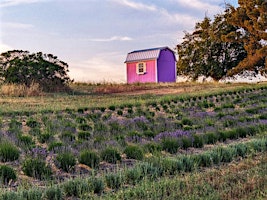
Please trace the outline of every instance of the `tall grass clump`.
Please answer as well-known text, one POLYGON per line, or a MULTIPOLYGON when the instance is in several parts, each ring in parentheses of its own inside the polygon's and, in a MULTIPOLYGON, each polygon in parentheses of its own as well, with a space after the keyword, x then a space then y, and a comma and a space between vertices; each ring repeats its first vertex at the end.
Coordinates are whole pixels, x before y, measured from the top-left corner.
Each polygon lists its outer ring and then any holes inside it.
POLYGON ((13 161, 18 159, 20 154, 19 149, 13 144, 7 141, 2 141, 0 144, 0 160, 3 162, 13 161))
POLYGON ((22 164, 22 171, 23 171, 25 175, 42 180, 44 179, 48 179, 52 175, 52 171, 50 166, 47 165, 45 161, 40 158, 26 158, 22 164))
POLYGON ((121 156, 117 149, 109 147, 107 148, 101 152, 101 156, 102 160, 103 160, 109 163, 115 164, 119 161, 121 161, 121 156))
POLYGON ((139 160, 142 160, 144 158, 144 154, 142 148, 140 146, 134 145, 130 145, 126 147, 124 151, 125 155, 126 153, 127 158, 139 160))
POLYGON ((82 164, 84 164, 92 168, 98 168, 100 163, 100 159, 99 155, 95 152, 90 150, 84 150, 80 153, 79 158, 79 162, 82 164))
POLYGON ((12 83, 7 84, 3 84, 0 88, 0 92, 2 95, 18 97, 33 96, 39 96, 43 95, 42 89, 38 83, 34 83, 34 82, 29 85, 31 86, 27 86, 23 84, 10 84, 12 83))
POLYGON ((12 181, 10 180, 14 181, 18 178, 17 177, 15 170, 13 168, 6 165, 0 165, 0 177, 1 183, 6 185, 10 183, 8 182, 12 181))
POLYGON ((70 152, 62 152, 64 153, 59 153, 56 157, 56 162, 55 160, 56 165, 64 171, 67 172, 71 172, 73 170, 76 163, 76 159, 74 155, 70 152))

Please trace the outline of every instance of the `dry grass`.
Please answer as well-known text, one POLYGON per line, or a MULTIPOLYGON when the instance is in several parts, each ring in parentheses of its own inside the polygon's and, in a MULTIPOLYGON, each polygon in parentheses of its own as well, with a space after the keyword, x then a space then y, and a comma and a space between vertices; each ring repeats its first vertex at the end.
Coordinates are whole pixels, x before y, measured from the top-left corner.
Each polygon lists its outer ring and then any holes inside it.
POLYGON ((39 85, 38 83, 34 83, 33 81, 29 87, 25 85, 21 84, 5 84, 1 86, 0 90, 0 94, 5 96, 20 97, 38 96, 40 96, 43 94, 42 90, 39 85))

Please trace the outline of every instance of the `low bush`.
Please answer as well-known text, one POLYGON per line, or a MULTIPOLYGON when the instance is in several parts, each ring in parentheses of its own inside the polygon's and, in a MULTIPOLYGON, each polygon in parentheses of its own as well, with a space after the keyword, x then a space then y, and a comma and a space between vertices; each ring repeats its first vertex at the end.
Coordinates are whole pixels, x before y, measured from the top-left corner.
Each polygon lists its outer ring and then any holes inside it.
POLYGON ((92 129, 92 127, 90 125, 86 124, 81 124, 77 127, 81 130, 84 131, 91 131, 92 129))
POLYGON ((41 180, 49 178, 51 176, 52 172, 51 168, 45 163, 45 161, 39 158, 27 158, 22 164, 22 171, 23 171, 25 175, 36 178, 41 180))
POLYGON ((113 148, 109 147, 107 148, 101 152, 101 156, 102 160, 103 160, 109 163, 115 164, 119 161, 121 161, 121 156, 119 152, 117 152, 119 151, 113 148))
POLYGON ((180 140, 181 140, 181 147, 184 149, 188 149, 188 148, 193 146, 193 139, 192 138, 187 136, 183 136, 180 140))
POLYGON ((40 123, 38 121, 31 118, 27 120, 26 125, 30 127, 31 128, 36 128, 40 126, 40 123))
POLYGON ((53 200, 63 200, 63 196, 62 191, 59 187, 49 187, 51 188, 47 188, 43 194, 42 199, 53 200))
POLYGON ((79 162, 82 164, 84 164, 92 168, 97 168, 99 167, 100 159, 100 158, 96 152, 88 150, 84 150, 80 153, 79 158, 79 162))
POLYGON ((144 154, 142 148, 139 146, 134 145, 130 145, 126 147, 124 151, 125 155, 126 153, 127 158, 139 160, 142 160, 144 158, 144 154))
POLYGON ((82 179, 74 179, 66 182, 62 185, 62 187, 64 194, 68 197, 76 197, 80 199, 80 198, 82 199, 83 194, 85 194, 89 192, 90 190, 90 186, 88 182, 86 180, 82 179))
POLYGON ((72 153, 68 152, 63 152, 65 153, 61 153, 56 156, 56 162, 55 162, 57 166, 58 167, 62 169, 63 171, 68 172, 72 171, 73 170, 76 163, 76 159, 74 155, 72 153))
POLYGON ((204 136, 204 140, 206 144, 215 144, 218 140, 219 139, 218 134, 211 132, 207 133, 205 133, 204 136))
POLYGON ((59 141, 52 141, 48 146, 48 150, 50 151, 54 151, 59 148, 63 146, 63 143, 59 141))
POLYGON ((93 191, 96 194, 100 194, 104 191, 105 187, 105 184, 102 178, 99 178, 93 177, 89 179, 89 182, 92 193, 93 191))
POLYGON ((49 141, 53 138, 53 135, 51 133, 47 132, 43 133, 42 133, 37 136, 38 141, 41 143, 45 143, 49 141))
POLYGON ((151 153, 160 152, 162 150, 162 146, 159 144, 154 142, 150 142, 150 143, 145 144, 143 147, 146 152, 151 153))
POLYGON ((17 178, 17 176, 15 170, 13 168, 6 165, 1 165, 0 168, 0 177, 1 183, 7 185, 11 180, 15 181, 17 178))
POLYGON ((114 189, 118 189, 122 186, 124 181, 124 176, 123 178, 122 174, 118 173, 117 174, 113 173, 108 173, 110 174, 106 174, 105 177, 106 183, 109 188, 114 189))
POLYGON ((177 139, 173 138, 167 138, 163 140, 162 141, 162 149, 172 154, 176 153, 178 149, 180 146, 180 145, 177 139))
POLYGON ((3 162, 13 161, 18 159, 20 154, 20 153, 17 147, 11 143, 6 141, 2 141, 0 144, 0 160, 3 162))
POLYGON ((141 168, 134 167, 134 168, 129 169, 125 171, 125 179, 127 180, 125 180, 127 184, 131 184, 134 185, 138 183, 143 177, 142 171, 141 168))
POLYGON ((193 137, 193 147, 198 148, 202 148, 204 146, 204 142, 203 135, 198 134, 194 134, 193 137))
POLYGON ((78 134, 78 139, 85 140, 89 140, 92 134, 88 131, 79 131, 78 134))

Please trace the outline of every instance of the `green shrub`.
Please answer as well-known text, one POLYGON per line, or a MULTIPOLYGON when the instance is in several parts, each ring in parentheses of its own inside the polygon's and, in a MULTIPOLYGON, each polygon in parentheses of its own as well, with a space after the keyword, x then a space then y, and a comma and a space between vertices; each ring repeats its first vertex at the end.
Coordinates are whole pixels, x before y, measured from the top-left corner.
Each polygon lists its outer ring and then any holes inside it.
POLYGON ((32 128, 36 128, 40 126, 40 123, 37 121, 31 118, 27 120, 26 125, 32 128))
POLYGON ((13 161, 18 159, 19 157, 20 152, 19 151, 17 147, 11 143, 6 141, 2 141, 0 144, 0 160, 3 162, 13 161))
POLYGON ((13 168, 5 165, 1 165, 0 168, 0 177, 1 183, 7 185, 10 181, 11 180, 15 181, 17 178, 16 174, 13 168))
POLYGON ((50 151, 54 151, 55 149, 63 146, 63 143, 59 141, 52 141, 48 146, 48 150, 50 151))
POLYGON ((116 164, 118 160, 119 162, 121 159, 121 157, 119 153, 116 149, 109 147, 107 148, 101 152, 101 156, 102 160, 103 160, 110 163, 116 164))
POLYGON ((33 136, 37 136, 41 134, 41 130, 38 126, 37 128, 32 128, 29 130, 29 134, 33 136))
POLYGON ((106 183, 109 188, 114 189, 118 189, 122 186, 124 181, 123 176, 119 173, 115 174, 111 173, 107 174, 105 176, 106 183))
POLYGON ((142 160, 144 158, 144 154, 142 148, 138 146, 134 145, 130 145, 126 147, 124 151, 125 155, 126 153, 127 158, 139 160, 142 160))
POLYGON ((208 133, 205 133, 204 136, 204 140, 206 144, 215 144, 218 140, 219 139, 217 134, 212 132, 208 133))
POLYGON ((51 133, 47 132, 43 133, 40 134, 40 136, 39 134, 37 138, 40 143, 45 143, 52 139, 53 137, 53 135, 51 133))
POLYGON ((33 138, 31 136, 27 135, 21 135, 21 133, 18 137, 19 141, 24 144, 24 145, 29 147, 34 144, 33 138))
POLYGON ((63 200, 63 195, 61 189, 58 187, 49 187, 51 188, 47 188, 45 191, 43 195, 43 199, 52 200, 63 200))
POLYGON ((145 151, 151 153, 160 152, 162 150, 162 146, 159 144, 154 142, 150 142, 150 143, 145 144, 143 147, 145 151))
POLYGON ((78 133, 78 139, 87 140, 89 140, 92 134, 88 131, 81 131, 79 132, 78 133))
POLYGON ((180 140, 181 140, 181 147, 184 149, 188 149, 188 148, 193 146, 192 138, 187 136, 183 136, 180 140))
POLYGON ((25 200, 25 198, 24 198, 16 192, 12 191, 7 191, 9 192, 5 192, 1 194, 0 199, 3 200, 25 200))
POLYGON ((177 151, 180 146, 180 145, 177 139, 173 138, 167 138, 163 140, 162 141, 162 149, 172 154, 176 153, 177 151))
POLYGON ((81 124, 77 127, 81 130, 84 131, 91 131, 92 129, 92 127, 90 125, 86 124, 81 124))
POLYGON ((118 110, 117 113, 119 115, 123 115, 123 111, 122 110, 118 110))
POLYGON ((193 147, 198 148, 202 148, 204 146, 204 142, 203 135, 195 134, 193 136, 193 147))
POLYGON ((142 172, 141 168, 135 167, 127 170, 126 169, 125 175, 126 179, 125 181, 129 184, 135 185, 136 184, 143 178, 144 174, 142 174, 142 172))
POLYGON ((219 152, 218 152, 221 158, 220 161, 223 162, 231 162, 236 154, 235 153, 235 149, 233 148, 227 148, 221 147, 220 149, 219 147, 219 152))
POLYGON ((25 175, 36 178, 42 180, 50 177, 52 173, 52 171, 50 167, 45 163, 45 161, 39 158, 28 158, 23 162, 22 167, 22 171, 23 171, 25 175))
POLYGON ((92 168, 97 168, 99 167, 100 159, 100 158, 96 152, 88 150, 85 150, 81 152, 79 156, 79 162, 82 164, 84 164, 92 168))
POLYGON ((109 105, 109 109, 113 111, 117 108, 113 105, 111 105, 110 107, 109 105))
POLYGON ((36 188, 28 190, 23 190, 22 193, 23 198, 29 200, 40 200, 42 197, 43 192, 39 189, 34 189, 36 188))
POLYGON ((67 197, 76 197, 80 198, 85 194, 90 191, 90 186, 88 182, 86 180, 82 179, 72 179, 74 180, 70 180, 64 183, 62 186, 64 192, 67 197))
POLYGON ((66 153, 61 153, 56 156, 56 165, 60 168, 66 172, 70 172, 74 167, 76 163, 76 159, 74 155, 73 154, 69 152, 64 152, 66 153))
POLYGON ((86 119, 83 117, 77 117, 76 120, 77 123, 81 124, 85 124, 86 123, 86 119))
POLYGON ((89 179, 89 182, 91 190, 96 194, 100 194, 104 191, 105 187, 105 184, 102 178, 99 178, 93 177, 89 179))
POLYGON ((244 143, 240 143, 235 146, 236 150, 238 156, 245 157, 245 156, 248 152, 248 150, 247 145, 243 144, 244 143))
POLYGON ((157 134, 151 130, 145 130, 143 133, 144 136, 147 137, 152 138, 157 134))
POLYGON ((184 126, 185 125, 192 126, 193 124, 193 123, 190 119, 186 118, 183 118, 181 122, 184 126))
POLYGON ((187 172, 191 172, 195 169, 195 165, 194 158, 193 156, 183 156, 182 155, 181 160, 183 164, 183 169, 187 172))
POLYGON ((204 152, 206 153, 199 154, 198 159, 199 162, 198 163, 199 166, 204 167, 208 167, 212 166, 213 163, 211 154, 208 152, 204 152))
POLYGON ((74 139, 76 139, 74 134, 69 132, 65 132, 66 133, 62 133, 60 136, 60 138, 64 140, 64 141, 68 141, 71 142, 76 140, 74 139))

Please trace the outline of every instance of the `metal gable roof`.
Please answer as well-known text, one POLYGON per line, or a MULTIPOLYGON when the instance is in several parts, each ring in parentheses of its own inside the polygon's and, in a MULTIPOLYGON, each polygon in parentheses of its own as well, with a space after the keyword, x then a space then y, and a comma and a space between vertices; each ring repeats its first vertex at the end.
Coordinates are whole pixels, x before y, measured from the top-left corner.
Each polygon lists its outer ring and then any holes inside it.
POLYGON ((138 50, 128 53, 125 63, 129 62, 138 61, 146 60, 157 59, 159 57, 161 49, 165 49, 169 47, 160 47, 158 48, 146 49, 142 50, 138 50))

